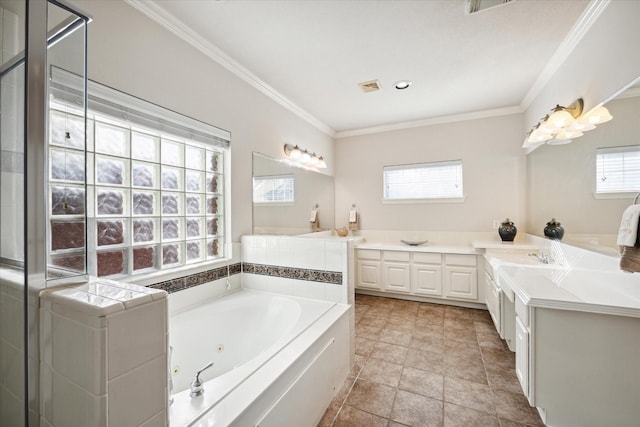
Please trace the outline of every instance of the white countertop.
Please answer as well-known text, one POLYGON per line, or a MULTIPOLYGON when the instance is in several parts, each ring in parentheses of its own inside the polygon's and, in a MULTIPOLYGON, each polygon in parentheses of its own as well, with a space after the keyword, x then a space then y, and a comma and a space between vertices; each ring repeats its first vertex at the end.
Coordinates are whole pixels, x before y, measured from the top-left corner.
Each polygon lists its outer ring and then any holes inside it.
POLYGON ((428 242, 424 244, 416 246, 404 244, 400 242, 395 243, 389 242, 363 242, 356 245, 357 250, 358 249, 386 250, 391 251, 422 252, 460 254, 479 254, 470 244, 452 244, 434 243, 428 242))
POLYGON ((635 317, 640 317, 640 275, 625 273, 619 270, 615 259, 610 257, 599 259, 604 256, 586 251, 576 254, 580 250, 563 245, 558 245, 553 249, 567 252, 566 256, 549 264, 543 264, 523 251, 505 252, 489 252, 484 256, 493 268, 495 282, 512 301, 515 293, 527 306, 579 311, 635 317))

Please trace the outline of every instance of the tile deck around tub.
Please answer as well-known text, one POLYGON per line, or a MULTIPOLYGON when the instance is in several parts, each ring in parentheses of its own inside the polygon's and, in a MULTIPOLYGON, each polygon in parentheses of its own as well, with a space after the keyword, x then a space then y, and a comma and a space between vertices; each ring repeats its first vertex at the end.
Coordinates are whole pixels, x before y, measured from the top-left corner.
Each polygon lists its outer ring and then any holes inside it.
POLYGON ((515 356, 497 334, 487 311, 356 294, 355 314, 356 318, 356 353, 354 365, 342 388, 333 399, 318 427, 356 427, 367 426, 384 427, 417 426, 512 427, 543 426, 537 411, 529 406, 515 374, 515 356))

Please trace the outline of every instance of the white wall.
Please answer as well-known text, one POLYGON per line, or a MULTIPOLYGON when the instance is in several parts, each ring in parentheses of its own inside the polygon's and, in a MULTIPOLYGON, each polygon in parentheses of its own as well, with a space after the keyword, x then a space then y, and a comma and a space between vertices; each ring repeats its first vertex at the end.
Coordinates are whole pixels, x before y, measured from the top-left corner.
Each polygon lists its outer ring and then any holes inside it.
POLYGON ((346 225, 351 204, 355 203, 360 213, 361 229, 464 231, 492 231, 492 220, 510 218, 518 225, 524 221, 524 193, 525 160, 520 147, 523 138, 521 114, 512 115, 436 125, 340 139, 336 142, 336 227, 346 225), (463 159, 463 182, 466 199, 463 203, 383 204, 382 199, 382 166, 448 160, 463 159))
POLYGON ((327 174, 333 174, 333 139, 268 98, 180 39, 123 2, 110 0, 76 0, 75 4, 94 19, 88 29, 88 78, 232 132, 232 219, 232 240, 238 241, 240 235, 251 233, 252 219, 251 176, 252 152, 257 151, 275 158, 282 158, 283 142, 296 143, 312 151, 323 154, 328 164, 327 174))

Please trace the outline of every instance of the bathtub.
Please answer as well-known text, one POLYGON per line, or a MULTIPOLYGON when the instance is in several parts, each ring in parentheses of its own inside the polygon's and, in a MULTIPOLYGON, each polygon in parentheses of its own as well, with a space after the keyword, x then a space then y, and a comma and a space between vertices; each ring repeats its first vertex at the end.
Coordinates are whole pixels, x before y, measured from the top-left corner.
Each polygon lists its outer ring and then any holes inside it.
POLYGON ((334 393, 347 375, 349 366, 349 306, 325 301, 291 297, 277 294, 243 289, 223 297, 187 307, 172 313, 169 320, 169 341, 173 350, 169 366, 173 387, 173 403, 170 407, 170 426, 286 425, 316 425, 334 393), (190 385, 196 372, 211 361, 213 366, 201 373, 205 392, 200 397, 189 397, 190 385), (311 405, 308 411, 300 411, 299 405, 311 405), (299 416, 300 412, 305 415, 293 423, 292 416, 299 416))

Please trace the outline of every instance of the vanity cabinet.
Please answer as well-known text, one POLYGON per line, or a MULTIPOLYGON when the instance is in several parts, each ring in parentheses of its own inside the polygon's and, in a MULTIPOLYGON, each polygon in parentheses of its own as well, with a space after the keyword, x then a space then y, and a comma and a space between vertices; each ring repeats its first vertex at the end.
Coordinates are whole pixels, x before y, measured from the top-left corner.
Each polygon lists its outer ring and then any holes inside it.
POLYGON ((363 249, 357 249, 357 267, 358 271, 357 288, 400 294, 473 302, 485 302, 479 300, 478 296, 476 255, 458 254, 446 254, 425 252, 363 249))
POLYGON ((445 297, 450 298, 477 301, 478 297, 476 255, 446 254, 444 272, 445 297))
POLYGON ((525 326, 520 318, 516 316, 515 323, 515 347, 516 351, 515 366, 516 374, 525 395, 530 401, 532 400, 529 391, 529 335, 530 337, 529 329, 525 326))
POLYGON ((383 272, 382 282, 385 290, 390 292, 411 293, 410 277, 410 255, 408 252, 390 251, 383 251, 383 258, 384 260, 382 264, 383 272))
POLYGON ((380 270, 381 270, 381 252, 377 250, 358 250, 357 267, 357 287, 367 289, 382 290, 380 270))
POLYGON ((442 293, 442 255, 437 253, 416 253, 412 253, 413 257, 411 267, 411 290, 413 294, 418 295, 441 297, 442 293))

